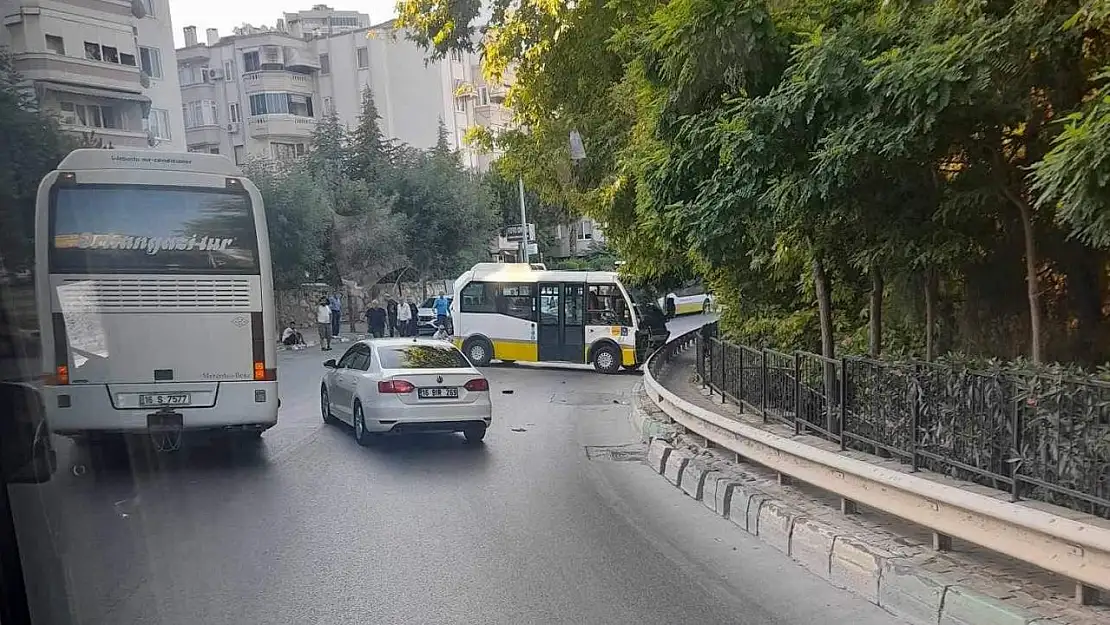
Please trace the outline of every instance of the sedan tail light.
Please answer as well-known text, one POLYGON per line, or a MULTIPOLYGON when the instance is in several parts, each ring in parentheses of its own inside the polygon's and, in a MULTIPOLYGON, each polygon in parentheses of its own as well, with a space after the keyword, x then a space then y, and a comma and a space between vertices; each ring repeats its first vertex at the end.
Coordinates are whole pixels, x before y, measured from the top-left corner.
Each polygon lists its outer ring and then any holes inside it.
POLYGON ((483 378, 476 378, 467 382, 464 386, 468 391, 488 391, 489 387, 487 379, 483 378))
POLYGON ((403 394, 412 392, 415 388, 413 384, 404 380, 387 380, 378 382, 378 392, 386 394, 403 394))

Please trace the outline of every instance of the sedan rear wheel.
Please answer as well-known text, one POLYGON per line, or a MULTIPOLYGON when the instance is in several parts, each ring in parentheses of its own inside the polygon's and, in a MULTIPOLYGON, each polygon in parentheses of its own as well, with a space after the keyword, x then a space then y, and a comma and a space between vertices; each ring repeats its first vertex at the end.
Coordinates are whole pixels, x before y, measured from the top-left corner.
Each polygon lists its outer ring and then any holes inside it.
POLYGON ((360 403, 356 402, 354 406, 354 414, 353 418, 354 436, 357 443, 361 446, 369 446, 371 435, 366 429, 363 409, 360 403))
POLYGON ((330 405, 330 397, 326 386, 321 386, 321 412, 324 423, 331 425, 337 423, 337 419, 332 415, 330 405))
POLYGON ((486 426, 473 426, 462 431, 467 442, 471 444, 477 444, 482 442, 487 430, 486 426))

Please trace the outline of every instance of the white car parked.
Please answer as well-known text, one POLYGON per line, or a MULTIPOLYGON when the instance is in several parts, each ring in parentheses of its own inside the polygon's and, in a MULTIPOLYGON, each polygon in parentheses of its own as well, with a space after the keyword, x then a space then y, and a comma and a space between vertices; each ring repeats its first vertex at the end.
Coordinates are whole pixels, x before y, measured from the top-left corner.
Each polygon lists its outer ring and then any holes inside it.
POLYGON ((374 435, 386 433, 433 432, 463 432, 468 442, 477 443, 483 439, 492 419, 492 412, 488 381, 454 345, 442 341, 418 338, 366 339, 353 344, 339 360, 330 359, 323 364, 329 370, 324 374, 320 390, 322 416, 326 423, 344 422, 353 426, 356 442, 366 446, 374 435))

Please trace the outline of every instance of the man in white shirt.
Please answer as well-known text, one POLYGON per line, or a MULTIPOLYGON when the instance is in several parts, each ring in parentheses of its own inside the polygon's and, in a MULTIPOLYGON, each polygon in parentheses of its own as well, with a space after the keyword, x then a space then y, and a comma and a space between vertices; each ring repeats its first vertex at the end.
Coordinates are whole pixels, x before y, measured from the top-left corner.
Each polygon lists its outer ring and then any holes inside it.
POLYGON ((332 335, 331 330, 332 312, 327 299, 322 299, 318 302, 317 313, 317 323, 321 347, 322 351, 329 351, 331 348, 331 341, 332 335))
POLYGON ((400 336, 405 337, 410 336, 411 332, 411 323, 412 317, 411 310, 407 303, 403 301, 397 305, 397 325, 400 331, 400 336))

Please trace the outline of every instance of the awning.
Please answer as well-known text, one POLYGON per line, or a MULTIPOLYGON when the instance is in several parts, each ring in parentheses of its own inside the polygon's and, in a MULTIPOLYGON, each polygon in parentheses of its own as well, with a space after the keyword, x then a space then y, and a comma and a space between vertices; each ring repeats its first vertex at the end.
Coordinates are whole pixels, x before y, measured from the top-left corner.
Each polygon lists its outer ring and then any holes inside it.
POLYGON ((74 85, 66 83, 50 81, 36 81, 36 87, 43 90, 108 99, 131 101, 147 105, 151 105, 151 99, 147 96, 142 94, 95 87, 74 85))

